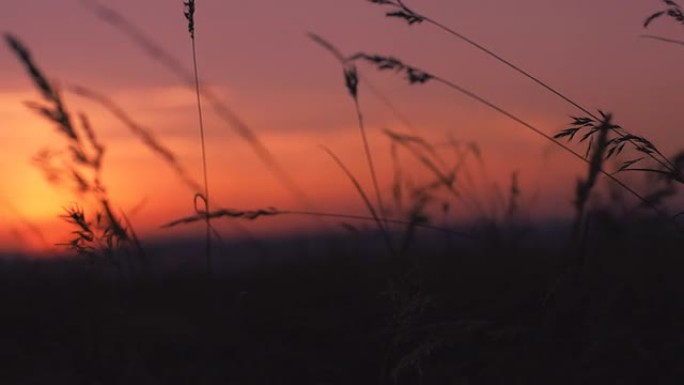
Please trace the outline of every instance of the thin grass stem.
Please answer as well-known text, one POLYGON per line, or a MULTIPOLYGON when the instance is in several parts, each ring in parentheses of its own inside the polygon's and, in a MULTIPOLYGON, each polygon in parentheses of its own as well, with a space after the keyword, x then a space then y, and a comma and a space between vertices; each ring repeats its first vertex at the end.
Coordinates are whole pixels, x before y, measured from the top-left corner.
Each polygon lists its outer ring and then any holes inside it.
MULTIPOLYGON (((381 69, 387 69, 391 68, 402 71, 406 71, 411 83, 424 83, 427 81, 432 80, 442 84, 482 104, 513 121, 523 126, 577 158, 583 162, 589 164, 589 160, 561 142, 558 141, 541 130, 514 114, 473 92, 455 83, 430 73, 424 71, 416 67, 409 66, 396 59, 362 53, 358 53, 349 57, 348 61, 366 60, 380 66, 381 69)), ((655 212, 664 217, 669 219, 669 215, 663 211, 616 177, 602 168, 597 169, 615 183, 630 193, 655 212)), ((684 232, 676 223, 672 223, 680 232, 684 232)))
POLYGON ((372 155, 366 133, 365 125, 358 98, 354 98, 354 103, 356 112, 366 160, 368 165, 377 202, 380 219, 384 222, 384 218, 386 217, 385 208, 380 190, 376 171, 372 155))
POLYGON ((320 146, 335 162, 345 174, 353 184, 358 193, 364 202, 368 210, 376 222, 378 227, 381 232, 389 250, 392 254, 394 250, 388 231, 388 230, 383 223, 383 219, 378 214, 368 196, 356 177, 351 172, 339 158, 338 156, 325 146, 320 146))
MULTIPOLYGON (((271 174, 305 207, 311 208, 312 204, 309 198, 299 186, 287 170, 282 167, 273 154, 256 133, 246 122, 217 95, 205 87, 201 87, 200 91, 203 98, 210 105, 217 115, 221 119, 245 141, 271 174)), ((194 75, 179 60, 143 32, 140 28, 114 9, 95 0, 81 0, 81 3, 99 19, 117 29, 143 50, 143 52, 172 72, 190 88, 195 89, 194 75)))
MULTIPOLYGON (((315 42, 323 47, 335 57, 344 68, 346 85, 353 99, 356 114, 366 160, 369 170, 378 206, 379 213, 371 214, 375 215, 379 214, 380 219, 386 218, 385 208, 380 190, 376 171, 366 132, 363 116, 358 98, 358 89, 359 75, 354 66, 349 66, 349 62, 337 48, 316 34, 308 33, 308 36, 315 42)), ((383 221, 379 223, 383 226, 383 221)))
POLYGON ((642 38, 644 38, 656 40, 663 42, 679 45, 684 46, 684 41, 680 40, 663 37, 652 35, 641 35, 642 38))
MULTIPOLYGON (((595 120, 600 120, 597 116, 588 109, 544 81, 481 44, 461 33, 427 16, 416 12, 410 8, 401 0, 397 0, 396 2, 388 1, 379 4, 395 7, 403 12, 407 21, 411 24, 425 22, 461 40, 512 69, 527 78, 571 105, 595 120)), ((684 176, 678 168, 666 157, 656 149, 657 157, 652 154, 646 154, 653 160, 670 171, 674 174, 678 175, 681 180, 684 180, 684 176)), ((645 37, 672 43, 684 45, 684 41, 681 41, 654 36, 646 35, 645 37)), ((621 137, 631 136, 630 132, 624 129, 615 127, 611 129, 614 133, 621 137)), ((639 145, 629 138, 628 142, 635 147, 639 145)))
POLYGON ((204 189, 204 195, 202 199, 204 203, 204 208, 206 227, 206 248, 205 253, 208 274, 212 274, 211 241, 211 237, 212 229, 208 213, 210 212, 210 202, 207 161, 203 115, 201 99, 201 91, 197 56, 196 43, 195 23, 194 16, 196 8, 195 0, 189 0, 184 2, 185 10, 185 16, 188 22, 188 29, 190 36, 192 52, 193 72, 194 83, 200 135, 204 189))
MULTIPOLYGON (((281 215, 295 215, 316 217, 344 219, 364 221, 372 221, 377 225, 379 217, 370 217, 362 215, 349 214, 325 212, 318 212, 302 210, 280 210, 271 208, 266 210, 241 210, 221 209, 215 210, 209 214, 212 219, 223 218, 240 218, 248 220, 255 220, 262 217, 281 215)), ((390 218, 386 218, 387 222, 391 224, 407 226, 410 225, 417 227, 459 236, 468 239, 474 240, 479 239, 474 235, 469 233, 423 223, 410 222, 403 220, 390 218)), ((204 220, 204 215, 196 215, 180 218, 162 225, 161 228, 169 228, 181 225, 189 224, 204 220)))

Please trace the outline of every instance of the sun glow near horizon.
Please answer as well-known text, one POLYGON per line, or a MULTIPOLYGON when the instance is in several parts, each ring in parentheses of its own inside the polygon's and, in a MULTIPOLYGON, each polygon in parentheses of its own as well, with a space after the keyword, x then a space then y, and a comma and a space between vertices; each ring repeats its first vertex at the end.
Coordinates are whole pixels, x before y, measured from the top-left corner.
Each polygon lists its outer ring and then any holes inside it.
MULTIPOLYGON (((412 135, 419 135, 436 146, 449 163, 458 159, 446 143, 452 139, 464 150, 472 143, 479 146, 480 161, 472 153, 467 160, 469 175, 459 175, 458 190, 463 182, 472 202, 455 202, 450 213, 451 221, 469 221, 500 210, 513 173, 517 173, 525 208, 532 210, 532 217, 559 215, 558 202, 566 204, 565 216, 570 214, 572 183, 566 176, 582 170, 583 164, 558 153, 552 145, 520 126, 495 116, 474 114, 470 120, 461 118, 459 126, 450 131, 433 130, 430 126, 448 118, 444 111, 437 110, 427 114, 416 133, 400 122, 375 118, 383 115, 381 105, 364 108, 372 149, 386 206, 391 206, 392 178, 399 166, 406 181, 418 185, 435 177, 430 170, 406 148, 397 147, 399 158, 393 160, 388 136, 382 132, 393 126, 392 131, 412 135), (510 146, 497 147, 498 141, 506 141, 510 146), (541 192, 547 199, 535 200, 541 192), (548 201, 550 195, 562 198, 548 201)), ((116 207, 129 215, 137 231, 144 235, 162 238, 170 233, 159 226, 174 219, 194 214, 192 199, 194 192, 180 180, 172 168, 138 141, 125 124, 91 103, 80 103, 75 111, 94 112, 91 122, 106 145, 102 180, 116 207)), ((276 157, 281 167, 289 172, 319 212, 368 215, 352 184, 320 146, 325 146, 337 154, 371 196, 370 181, 353 115, 329 120, 336 128, 266 126, 259 136, 276 157)), ((41 229, 46 240, 25 241, 22 247, 34 251, 53 251, 55 244, 68 242, 71 229, 64 220, 65 208, 80 203, 93 217, 95 206, 84 201, 74 192, 72 183, 50 183, 30 159, 36 155, 36 141, 26 140, 33 135, 43 138, 55 136, 49 143, 58 150, 65 142, 49 130, 55 130, 30 111, 15 111, 16 120, 35 121, 12 146, 13 157, 26 160, 13 163, 5 172, 14 176, 11 184, 6 185, 8 200, 13 206, 22 208, 21 219, 41 229)), ((208 145, 209 169, 214 207, 249 209, 273 207, 283 210, 304 210, 303 204, 275 179, 247 146, 232 133, 227 125, 209 113, 207 124, 213 139, 208 145)), ((178 114, 177 109, 191 104, 192 94, 177 87, 133 89, 129 94, 120 90, 117 95, 126 105, 144 101, 144 106, 137 105, 139 116, 131 116, 174 152, 190 177, 199 180, 199 156, 195 150, 197 140, 192 133, 185 133, 194 123, 187 114, 178 114), (143 114, 146 109, 153 110, 152 114, 143 114)), ((317 228, 308 218, 291 216, 246 225, 258 234, 271 234, 317 228)), ((552 118, 538 114, 534 120, 545 127, 559 126, 552 118)), ((218 224, 219 228, 231 234, 231 226, 218 224)), ((353 111, 348 99, 346 109, 353 111)))

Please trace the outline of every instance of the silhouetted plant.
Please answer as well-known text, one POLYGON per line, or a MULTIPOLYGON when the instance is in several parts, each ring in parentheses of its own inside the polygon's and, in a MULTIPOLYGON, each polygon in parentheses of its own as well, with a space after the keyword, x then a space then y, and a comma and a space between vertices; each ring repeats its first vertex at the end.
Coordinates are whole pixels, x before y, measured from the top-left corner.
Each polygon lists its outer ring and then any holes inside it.
MULTIPOLYGON (((293 215, 361 221, 368 221, 377 222, 377 217, 340 213, 320 212, 303 211, 293 210, 282 210, 274 208, 268 208, 266 209, 249 210, 229 209, 217 209, 209 213, 212 219, 223 218, 229 219, 236 218, 251 220, 255 220, 263 217, 267 217, 285 215, 293 215)), ((447 228, 431 225, 427 223, 418 223, 414 226, 423 228, 437 232, 441 232, 462 237, 468 239, 475 239, 475 236, 466 232, 452 230, 447 228)), ((165 228, 169 228, 198 222, 204 220, 205 214, 201 213, 173 220, 161 226, 165 228)), ((407 226, 412 223, 400 219, 386 218, 388 224, 407 226)))
MULTIPOLYGON (((612 115, 600 112, 603 119, 599 122, 576 121, 576 124, 581 124, 581 127, 590 127, 588 133, 583 136, 581 140, 590 139, 587 151, 589 161, 586 179, 577 181, 575 196, 575 201, 576 217, 573 229, 573 237, 578 244, 583 246, 586 243, 583 237, 585 225, 585 209, 591 193, 597 182, 605 161, 610 155, 609 145, 610 141, 609 134, 612 129, 620 128, 612 123, 612 115)), ((578 262, 577 271, 579 272, 583 265, 584 254, 581 250, 578 253, 578 262)))
POLYGON ((203 194, 197 193, 195 196, 195 206, 197 206, 197 201, 200 200, 205 204, 202 210, 206 217, 206 249, 205 251, 207 270, 210 275, 212 271, 211 250, 211 241, 212 231, 209 214, 210 210, 209 190, 206 148, 205 143, 205 132, 204 128, 199 75, 195 35, 195 0, 188 0, 183 3, 185 8, 184 13, 188 23, 188 30, 191 38, 194 81, 196 100, 196 106, 197 104, 201 146, 202 164, 204 188, 203 194))
MULTIPOLYGON (((659 190, 645 196, 642 205, 654 206, 661 202, 664 197, 674 194, 673 184, 684 184, 684 169, 677 155, 672 159, 668 159, 652 142, 644 137, 622 132, 622 127, 611 123, 607 126, 610 131, 620 135, 606 138, 603 161, 614 158, 625 154, 625 144, 632 143, 629 159, 621 161, 615 173, 632 172, 641 172, 655 175, 661 180, 666 181, 667 186, 666 190, 659 190), (653 159, 663 159, 667 161, 658 162, 652 166, 637 167, 649 157, 653 159)), ((599 111, 602 120, 598 121, 588 117, 574 117, 570 127, 561 131, 553 137, 557 139, 565 138, 569 141, 575 140, 576 135, 580 135, 579 143, 587 142, 586 157, 588 157, 594 147, 600 142, 601 130, 607 124, 607 120, 612 115, 599 111)), ((591 159, 591 168, 596 167, 591 159)))
MULTIPOLYGON (((358 96, 359 78, 357 69, 355 65, 352 61, 346 61, 340 52, 333 46, 319 36, 310 33, 309 37, 314 41, 329 51, 342 64, 346 87, 353 99, 361 138, 364 152, 377 202, 377 210, 373 209, 372 205, 368 206, 369 201, 366 202, 372 216, 380 218, 379 226, 381 231, 386 234, 388 230, 385 225, 384 218, 386 217, 385 208, 380 190, 371 150, 368 140, 364 121, 358 96)), ((343 164, 338 161, 338 165, 343 164)))
POLYGON ((644 22, 644 27, 648 27, 653 21, 663 16, 669 17, 673 19, 680 24, 684 25, 684 12, 679 4, 672 0, 661 0, 667 6, 664 10, 658 11, 650 15, 644 22))
POLYGON ((462 203, 469 209, 475 209, 478 215, 484 216, 488 215, 482 209, 476 197, 463 186, 455 184, 462 174, 467 170, 467 163, 469 155, 477 158, 479 154, 476 146, 469 146, 464 150, 456 149, 454 155, 456 159, 450 164, 439 154, 434 145, 419 136, 400 133, 385 128, 384 132, 390 139, 395 172, 392 190, 396 207, 402 207, 401 199, 404 190, 409 191, 407 195, 410 199, 407 213, 409 219, 416 217, 416 222, 429 221, 429 217, 426 210, 428 205, 440 204, 443 213, 449 210, 450 204, 448 198, 453 198, 462 203), (401 174, 398 157, 398 148, 406 150, 412 157, 428 171, 429 180, 424 184, 408 183, 402 184, 400 178, 401 174), (446 193, 447 197, 440 199, 441 193, 446 193))
MULTIPOLYGON (((395 8, 397 12, 389 12, 385 16, 404 19, 411 24, 415 24, 415 20, 424 21, 463 41, 531 80, 587 115, 588 119, 600 120, 600 118, 577 102, 542 80, 481 44, 463 34, 411 9, 401 0, 368 0, 372 3, 395 8)), ((645 23, 646 27, 654 19, 666 14, 681 22, 682 14, 681 6, 671 0, 662 0, 669 7, 664 11, 658 12, 650 16, 645 23)), ((678 174, 677 178, 684 180, 684 173, 672 166, 668 158, 657 152, 648 152, 647 156, 652 159, 668 172, 678 174)), ((623 142, 629 143, 638 149, 642 144, 638 141, 637 136, 620 127, 615 129, 615 133, 623 138, 623 142)), ((392 68, 404 69, 393 58, 374 58, 379 61, 379 69, 392 68)), ((407 77, 412 80, 410 66, 407 70, 407 77)), ((635 195, 635 191, 631 190, 632 195, 635 195)), ((624 184, 622 188, 629 188, 624 184)))
POLYGON ((180 181, 185 184, 194 194, 202 190, 201 185, 191 177, 174 152, 159 139, 151 129, 137 122, 118 105, 111 99, 106 96, 87 88, 80 86, 70 86, 68 91, 92 101, 96 102, 109 111, 121 122, 125 125, 134 136, 149 150, 158 157, 171 168, 180 181))
POLYGON ((394 248, 385 222, 386 216, 381 216, 374 207, 368 196, 359 181, 341 160, 340 158, 329 149, 325 147, 322 147, 325 152, 334 160, 337 165, 345 174, 354 186, 357 192, 364 202, 365 205, 379 229, 390 253, 394 253, 394 248))
MULTIPOLYGON (((283 168, 270 150, 253 129, 231 108, 218 96, 207 87, 201 87, 199 91, 202 98, 208 102, 218 117, 226 123, 249 147, 272 175, 305 207, 311 209, 312 205, 309 198, 294 180, 289 172, 283 168)), ((121 32, 148 55, 179 78, 186 86, 196 91, 197 87, 194 71, 187 69, 178 59, 147 35, 138 27, 124 16, 113 8, 94 0, 83 0, 84 4, 99 18, 104 22, 112 26, 121 32)), ((192 23, 188 22, 188 31, 194 33, 195 29, 194 18, 192 23)), ((195 15, 186 7, 185 12, 186 18, 195 15)))
POLYGON ((104 245, 98 249, 106 254, 107 260, 114 263, 114 252, 122 250, 129 256, 132 248, 140 258, 144 257, 142 248, 139 241, 133 232, 125 227, 112 209, 107 190, 101 180, 101 170, 105 147, 97 138, 94 131, 85 115, 80 114, 80 127, 74 124, 60 93, 37 66, 27 48, 14 36, 6 34, 4 39, 26 69, 34 84, 41 93, 44 103, 28 102, 29 107, 54 124, 58 131, 67 141, 66 151, 41 151, 33 162, 44 169, 48 181, 59 182, 67 178, 73 183, 80 195, 89 194, 98 205, 97 226, 101 233, 97 233, 86 219, 83 210, 75 206, 67 210, 66 220, 77 228, 74 232, 76 238, 66 245, 81 255, 94 255, 96 248, 91 245, 96 243, 104 245), (61 160, 62 167, 54 166, 55 157, 59 157, 64 154, 69 155, 61 160))
MULTIPOLYGON (((442 84, 473 99, 482 104, 514 121, 554 144, 583 162, 589 162, 586 158, 541 130, 517 116, 473 92, 457 84, 418 68, 405 64, 395 58, 378 55, 371 55, 364 53, 359 53, 349 56, 348 61, 356 61, 360 60, 367 61, 378 67, 379 70, 383 70, 392 69, 401 73, 405 73, 409 84, 424 83, 414 81, 412 76, 417 73, 421 74, 420 79, 428 79, 425 81, 434 81, 442 84)), ((642 195, 607 171, 600 169, 599 172, 603 174, 615 183, 619 185, 646 205, 663 217, 669 218, 667 214, 657 207, 649 203, 642 195)))
POLYGON ((390 11, 386 13, 386 17, 398 18, 403 19, 410 25, 421 23, 427 19, 423 16, 418 14, 409 8, 400 0, 393 1, 391 0, 369 0, 370 2, 382 5, 386 5, 391 6, 398 9, 395 11, 390 11))
MULTIPOLYGON (((672 196, 677 192, 674 183, 684 184, 684 150, 673 156, 665 166, 661 165, 655 168, 639 168, 631 167, 640 160, 636 159, 626 162, 627 167, 621 168, 621 171, 643 171, 649 173, 655 181, 661 183, 661 186, 655 188, 647 197, 651 202, 658 203, 668 197, 672 196)), ((661 0, 666 6, 665 10, 657 11, 646 18, 643 26, 646 28, 655 20, 664 16, 670 17, 680 24, 684 25, 684 12, 681 6, 673 0, 661 0)), ((644 35, 643 37, 649 38, 680 45, 684 45, 684 41, 649 35, 644 35)), ((655 150, 654 146, 649 146, 650 142, 645 141, 641 151, 648 153, 649 150, 655 150)), ((672 216, 675 218, 684 214, 684 210, 672 216)))
POLYGON ((103 263, 104 266, 112 266, 117 269, 119 275, 123 274, 122 257, 127 257, 130 270, 133 270, 130 247, 133 242, 131 231, 127 229, 113 213, 108 203, 102 202, 102 211, 96 212, 94 222, 87 219, 84 210, 76 205, 65 209, 66 213, 61 217, 77 229, 71 232, 75 237, 68 242, 60 245, 67 247, 78 255, 87 258, 90 263, 96 265, 103 263))

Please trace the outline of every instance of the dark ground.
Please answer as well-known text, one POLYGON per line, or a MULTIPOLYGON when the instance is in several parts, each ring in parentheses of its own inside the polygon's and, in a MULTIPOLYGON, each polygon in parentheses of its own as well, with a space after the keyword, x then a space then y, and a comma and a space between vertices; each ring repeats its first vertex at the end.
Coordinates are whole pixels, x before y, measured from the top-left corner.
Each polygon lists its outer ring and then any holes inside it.
MULTIPOLYGON (((385 384, 596 384, 684 384, 684 267, 681 239, 646 224, 634 228, 593 236, 587 244, 586 265, 580 274, 559 280, 563 260, 573 257, 566 244, 539 244, 532 233, 524 242, 518 237, 490 237, 484 242, 450 244, 440 241, 415 242, 403 256, 390 257, 381 249, 350 239, 273 244, 259 256, 259 263, 216 272, 212 278, 190 266, 124 273, 121 278, 113 267, 89 267, 84 261, 0 262, 0 384, 385 384), (278 257, 278 248, 291 256, 278 257)), ((158 255, 148 263, 162 265, 158 255)))

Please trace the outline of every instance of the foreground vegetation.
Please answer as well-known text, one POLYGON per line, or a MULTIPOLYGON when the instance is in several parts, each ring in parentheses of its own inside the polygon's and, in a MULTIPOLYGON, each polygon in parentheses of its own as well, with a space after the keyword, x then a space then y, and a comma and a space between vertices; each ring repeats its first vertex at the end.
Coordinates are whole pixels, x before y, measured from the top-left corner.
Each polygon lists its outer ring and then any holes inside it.
POLYGON ((680 246, 654 229, 652 223, 637 223, 630 227, 610 228, 592 243, 581 283, 557 281, 564 249, 524 243, 515 247, 489 239, 486 246, 452 248, 439 241, 408 252, 402 262, 377 254, 354 251, 354 239, 326 240, 327 252, 311 251, 306 242, 290 249, 297 256, 281 259, 277 247, 257 265, 207 278, 201 266, 145 274, 123 280, 100 269, 93 270, 76 261, 8 262, 0 268, 0 300, 5 310, 0 317, 1 353, 5 365, 0 381, 7 384, 60 383, 109 384, 155 383, 242 384, 367 384, 387 383, 410 384, 500 384, 676 383, 684 377, 682 362, 684 305, 680 246))

